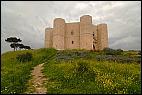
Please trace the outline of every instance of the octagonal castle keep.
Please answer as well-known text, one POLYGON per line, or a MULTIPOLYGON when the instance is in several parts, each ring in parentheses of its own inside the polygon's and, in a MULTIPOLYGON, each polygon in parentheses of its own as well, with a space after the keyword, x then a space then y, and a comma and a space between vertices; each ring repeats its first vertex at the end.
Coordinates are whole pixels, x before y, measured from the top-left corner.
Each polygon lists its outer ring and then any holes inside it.
POLYGON ((54 21, 54 23, 53 28, 46 28, 45 31, 45 48, 54 48, 58 50, 73 49, 78 49, 95 50, 103 50, 103 49, 108 47, 108 37, 107 24, 103 24, 93 25, 92 22, 92 17, 88 15, 83 15, 85 16, 80 17, 80 22, 66 23, 64 19, 60 18, 56 18, 54 21))

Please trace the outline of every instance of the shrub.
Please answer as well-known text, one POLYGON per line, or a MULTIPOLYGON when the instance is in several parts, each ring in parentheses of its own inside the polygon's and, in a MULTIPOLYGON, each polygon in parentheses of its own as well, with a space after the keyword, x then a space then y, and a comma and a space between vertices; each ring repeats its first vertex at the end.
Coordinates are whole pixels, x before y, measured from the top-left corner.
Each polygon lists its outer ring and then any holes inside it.
POLYGON ((104 54, 109 55, 115 55, 115 50, 114 50, 110 48, 106 48, 103 50, 104 54))
POLYGON ((104 54, 109 55, 120 55, 124 52, 123 51, 122 49, 117 49, 117 50, 109 48, 106 48, 103 50, 104 54))
POLYGON ((125 56, 119 55, 98 55, 95 57, 97 61, 111 61, 123 63, 134 63, 132 62, 140 63, 141 61, 141 57, 140 56, 132 57, 125 56))
POLYGON ((121 49, 117 49, 116 52, 117 55, 121 55, 123 52, 123 50, 121 49))
POLYGON ((81 58, 84 58, 88 56, 88 53, 84 51, 68 51, 64 50, 66 51, 58 51, 56 55, 56 60, 60 61, 63 60, 65 61, 66 59, 66 61, 69 60, 81 58))
POLYGON ((75 69, 78 79, 79 77, 80 82, 81 80, 84 81, 94 81, 96 76, 96 74, 90 66, 89 63, 87 63, 82 61, 77 63, 77 67, 75 68, 76 70, 75 69), (89 78, 89 79, 88 80, 88 78, 89 78))
POLYGON ((141 51, 138 51, 138 55, 141 55, 141 51))
POLYGON ((78 65, 77 72, 80 73, 85 73, 83 72, 88 71, 88 68, 87 63, 83 62, 78 62, 77 65, 78 65))
POLYGON ((21 62, 28 62, 32 60, 32 54, 27 52, 26 54, 21 54, 17 55, 16 59, 21 62))

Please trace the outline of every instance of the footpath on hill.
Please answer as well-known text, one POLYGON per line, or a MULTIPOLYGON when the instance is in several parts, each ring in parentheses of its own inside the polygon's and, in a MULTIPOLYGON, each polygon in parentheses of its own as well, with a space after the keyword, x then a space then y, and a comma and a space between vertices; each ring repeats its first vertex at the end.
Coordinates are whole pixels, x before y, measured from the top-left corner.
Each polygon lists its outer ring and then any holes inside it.
POLYGON ((32 75, 32 79, 30 79, 28 83, 29 87, 28 86, 28 91, 24 93, 31 94, 46 94, 47 92, 46 86, 45 88, 44 86, 44 82, 46 79, 43 74, 42 71, 44 63, 43 63, 41 64, 40 64, 35 67, 34 68, 31 74, 32 75))

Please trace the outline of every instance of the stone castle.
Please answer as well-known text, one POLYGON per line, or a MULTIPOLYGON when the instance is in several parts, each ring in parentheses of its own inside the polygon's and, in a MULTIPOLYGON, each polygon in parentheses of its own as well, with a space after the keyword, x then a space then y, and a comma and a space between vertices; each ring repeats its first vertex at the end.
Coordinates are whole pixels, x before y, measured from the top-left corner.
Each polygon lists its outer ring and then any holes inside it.
POLYGON ((73 49, 78 49, 95 50, 103 50, 103 49, 108 47, 108 37, 107 24, 103 24, 93 25, 92 22, 92 17, 88 15, 83 15, 85 16, 80 17, 80 22, 66 23, 64 19, 60 18, 56 18, 54 21, 54 23, 53 28, 46 28, 45 31, 45 48, 54 48, 58 50, 73 49))

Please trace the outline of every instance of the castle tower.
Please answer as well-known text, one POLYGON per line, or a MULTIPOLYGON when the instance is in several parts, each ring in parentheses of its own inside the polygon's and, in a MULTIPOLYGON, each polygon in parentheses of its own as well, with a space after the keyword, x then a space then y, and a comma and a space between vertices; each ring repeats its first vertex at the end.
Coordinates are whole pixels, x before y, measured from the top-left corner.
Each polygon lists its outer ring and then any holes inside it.
POLYGON ((64 49, 64 45, 65 39, 64 41, 65 35, 65 20, 61 18, 56 18, 54 21, 54 25, 53 38, 53 48, 55 48, 59 50, 63 50, 64 49))
POLYGON ((46 28, 45 31, 45 48, 52 48, 53 40, 53 35, 52 32, 53 34, 53 29, 51 28, 46 28))
POLYGON ((93 38, 92 23, 92 17, 88 15, 83 15, 85 16, 80 17, 80 48, 83 49, 92 50, 93 48, 93 38))
POLYGON ((97 26, 96 25, 92 25, 93 37, 93 50, 98 50, 98 45, 97 42, 98 44, 97 38, 97 34, 98 36, 97 31, 97 26))
POLYGON ((99 50, 103 50, 103 49, 108 47, 108 35, 107 28, 107 24, 101 24, 97 25, 97 41, 99 50))
POLYGON ((66 23, 66 31, 65 35, 66 33, 65 38, 65 42, 66 46, 65 44, 65 49, 79 49, 80 47, 79 46, 80 42, 79 37, 80 36, 79 31, 80 33, 79 26, 79 22, 75 23, 66 23))
POLYGON ((108 47, 108 37, 107 24, 103 24, 95 25, 92 24, 92 17, 88 15, 83 15, 85 16, 80 17, 80 22, 66 23, 65 24, 65 20, 61 18, 56 18, 54 21, 54 23, 53 28, 46 28, 45 33, 45 48, 54 48, 58 50, 73 49, 78 49, 95 50, 103 50, 103 49, 108 47))

